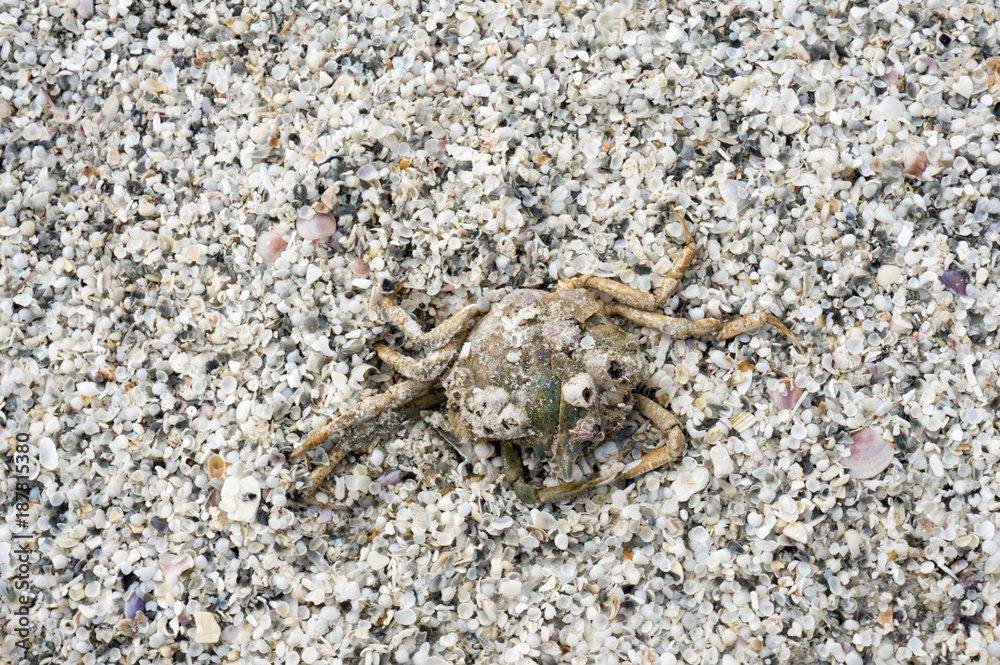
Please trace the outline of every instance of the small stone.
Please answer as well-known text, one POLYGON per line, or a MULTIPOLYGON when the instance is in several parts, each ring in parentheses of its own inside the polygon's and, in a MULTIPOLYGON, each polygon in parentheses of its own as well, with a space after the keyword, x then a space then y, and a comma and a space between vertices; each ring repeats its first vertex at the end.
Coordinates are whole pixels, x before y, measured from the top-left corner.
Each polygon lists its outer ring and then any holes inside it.
POLYGON ((886 264, 880 267, 876 275, 876 283, 883 287, 887 287, 897 283, 902 276, 902 272, 900 268, 894 265, 886 264))
POLYGON ((138 206, 138 212, 140 216, 145 217, 150 217, 155 216, 156 212, 156 208, 151 202, 147 201, 141 201, 138 206))
POLYGON ((221 636, 221 629, 219 625, 212 614, 208 612, 195 612, 193 616, 196 625, 195 636, 195 642, 202 644, 213 644, 218 642, 221 636))
POLYGON ((21 223, 19 228, 19 232, 26 238, 30 238, 35 234, 36 228, 36 223, 30 220, 28 220, 21 223))

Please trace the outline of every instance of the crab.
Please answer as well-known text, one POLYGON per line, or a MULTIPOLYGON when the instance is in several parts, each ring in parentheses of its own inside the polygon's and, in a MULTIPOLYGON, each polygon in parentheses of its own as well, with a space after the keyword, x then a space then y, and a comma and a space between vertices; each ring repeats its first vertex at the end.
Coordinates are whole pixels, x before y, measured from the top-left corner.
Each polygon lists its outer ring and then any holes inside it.
POLYGON ((426 331, 388 295, 377 302, 382 315, 398 327, 408 340, 429 349, 419 361, 380 343, 374 347, 379 358, 393 366, 406 380, 392 385, 386 392, 364 399, 352 410, 308 437, 291 455, 295 458, 329 441, 333 442, 327 463, 314 469, 303 500, 328 505, 314 498, 323 481, 348 454, 366 452, 375 437, 393 430, 422 411, 447 403, 448 424, 456 435, 472 443, 487 442, 499 445, 506 480, 523 504, 537 504, 570 500, 605 484, 633 478, 676 460, 685 446, 681 422, 663 406, 636 391, 648 380, 648 364, 635 337, 615 323, 615 316, 675 338, 705 337, 726 340, 769 324, 788 336, 802 353, 801 346, 784 323, 768 312, 758 312, 724 322, 710 317, 695 321, 667 316, 657 311, 674 294, 696 253, 693 238, 678 214, 687 241, 654 296, 612 279, 585 274, 560 281, 554 290, 515 289, 483 314, 476 304, 466 306, 430 331, 426 331), (572 482, 577 458, 622 430, 633 410, 650 420, 662 434, 658 447, 607 477, 572 482), (520 458, 523 450, 555 464, 561 484, 542 487, 528 481, 520 458))

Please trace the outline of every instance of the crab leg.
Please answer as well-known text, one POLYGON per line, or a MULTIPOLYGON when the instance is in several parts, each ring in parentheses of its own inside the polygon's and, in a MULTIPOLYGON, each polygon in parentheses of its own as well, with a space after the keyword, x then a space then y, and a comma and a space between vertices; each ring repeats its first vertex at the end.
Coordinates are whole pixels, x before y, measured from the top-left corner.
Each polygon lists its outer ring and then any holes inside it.
POLYGON ((364 400, 350 412, 314 434, 291 454, 292 458, 320 445, 329 438, 335 438, 327 463, 314 469, 310 474, 312 484, 304 491, 303 502, 329 506, 334 504, 315 501, 314 496, 323 480, 344 458, 348 453, 359 452, 366 449, 371 440, 398 427, 405 422, 417 416, 421 410, 433 408, 444 402, 444 391, 434 389, 438 385, 434 382, 407 381, 390 388, 387 392, 364 400), (403 390, 392 390, 400 387, 408 387, 403 390), (387 395, 395 399, 384 400, 387 395))
POLYGON ((436 381, 426 381, 408 380, 390 387, 385 392, 368 398, 359 403, 355 408, 313 434, 302 444, 292 452, 291 457, 295 457, 321 445, 328 439, 333 438, 341 439, 350 436, 353 430, 377 417, 388 410, 396 409, 429 393, 436 385, 436 381))
POLYGON ((673 338, 684 339, 695 336, 714 336, 721 341, 758 329, 769 323, 789 338, 796 346, 800 352, 804 354, 804 349, 791 332, 778 318, 767 312, 758 312, 725 322, 708 318, 692 321, 634 308, 620 303, 610 303, 606 310, 609 314, 620 316, 632 322, 661 332, 673 338))
POLYGON ((407 378, 422 381, 428 381, 433 380, 440 376, 457 354, 466 336, 460 333, 444 346, 428 353, 424 358, 417 360, 403 354, 383 344, 377 344, 374 349, 380 359, 390 364, 401 374, 407 378))
POLYGON ((521 461, 518 447, 509 441, 500 441, 505 478, 514 491, 520 501, 526 504, 538 504, 568 500, 587 493, 599 486, 615 480, 617 476, 595 479, 590 481, 569 483, 547 487, 536 487, 527 482, 521 461))
POLYGON ((676 417, 661 405, 652 400, 641 395, 634 395, 636 409, 653 423, 663 433, 662 446, 646 454, 631 464, 618 475, 619 479, 630 479, 666 464, 677 458, 684 448, 685 443, 680 423, 676 417))
POLYGON ((466 328, 481 312, 476 304, 467 305, 430 331, 425 332, 417 321, 408 313, 387 296, 381 299, 380 306, 382 314, 401 330, 409 341, 419 344, 429 349, 437 349, 443 346, 453 339, 458 333, 466 328))
POLYGON ((671 208, 682 226, 686 239, 686 245, 665 276, 655 295, 628 286, 614 279, 585 275, 560 281, 559 288, 591 288, 612 297, 616 301, 637 309, 649 311, 659 308, 675 293, 685 272, 695 256, 696 250, 693 239, 682 217, 671 208))

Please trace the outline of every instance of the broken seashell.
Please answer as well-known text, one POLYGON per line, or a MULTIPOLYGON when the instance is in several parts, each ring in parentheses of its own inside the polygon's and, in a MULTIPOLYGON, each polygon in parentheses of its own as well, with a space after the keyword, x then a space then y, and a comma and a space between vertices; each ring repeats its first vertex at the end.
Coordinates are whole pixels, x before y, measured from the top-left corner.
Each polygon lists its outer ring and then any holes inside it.
POLYGON ((159 566, 165 577, 175 576, 189 569, 193 566, 193 559, 190 554, 177 555, 167 552, 160 554, 159 562, 159 566))
POLYGON ((756 417, 746 412, 742 412, 730 418, 730 426, 739 433, 742 433, 754 425, 757 421, 756 417))
POLYGON ((127 620, 134 620, 138 614, 144 611, 145 607, 145 602, 138 588, 134 588, 124 603, 124 613, 127 620))
POLYGON ((213 644, 218 642, 221 636, 221 630, 217 622, 212 614, 208 612, 195 612, 193 616, 196 627, 194 641, 200 644, 213 644))
POLYGON ((254 477, 247 477, 240 479, 230 476, 222 486, 219 507, 226 512, 231 520, 241 522, 251 522, 256 516, 261 497, 260 484, 254 477))
POLYGON ((941 275, 940 280, 946 288, 959 295, 964 297, 968 295, 967 292, 968 278, 963 272, 952 270, 945 270, 941 275))
POLYGON ((842 464, 850 470, 852 476, 859 479, 873 478, 882 472, 892 462, 894 455, 894 447, 879 434, 870 428, 864 428, 852 434, 852 442, 848 447, 850 455, 842 458, 842 464))
POLYGON ((922 149, 910 147, 904 150, 903 157, 903 162, 904 172, 908 175, 918 177, 922 175, 927 165, 927 153, 922 149))
POLYGON ((804 392, 803 389, 796 386, 793 379, 786 378, 779 380, 777 389, 771 391, 771 397, 772 401, 779 409, 786 410, 794 409, 799 403, 804 392))
POLYGON ((704 489, 708 486, 710 479, 710 472, 704 467, 687 467, 681 469, 679 477, 672 483, 671 488, 675 496, 679 502, 686 502, 696 494, 704 489))
POLYGON ((782 534, 791 540, 803 544, 807 544, 812 531, 812 527, 801 522, 795 521, 787 524, 782 530, 782 534))

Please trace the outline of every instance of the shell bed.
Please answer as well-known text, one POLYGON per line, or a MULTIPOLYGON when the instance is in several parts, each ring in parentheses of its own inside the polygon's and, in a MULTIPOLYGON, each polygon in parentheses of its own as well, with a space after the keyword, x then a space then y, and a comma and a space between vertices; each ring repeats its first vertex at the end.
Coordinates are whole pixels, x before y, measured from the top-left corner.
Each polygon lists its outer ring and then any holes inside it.
MULTIPOLYGON (((0 523, 0 662, 352 665, 716 663, 964 664, 1000 660, 1000 507, 998 215, 1000 211, 1000 81, 994 2, 613 1, 451 2, 62 0, 0 5, 0 485, 7 509, 0 523), (291 459, 309 436, 405 379, 377 356, 376 344, 418 360, 425 350, 369 304, 402 283, 394 302, 427 332, 468 305, 482 313, 519 288, 552 293, 559 281, 592 274, 655 295, 687 242, 667 204, 683 214, 694 241, 684 283, 656 310, 668 316, 725 321, 763 311, 788 324, 807 354, 773 331, 682 340, 613 316, 634 341, 648 377, 637 390, 677 416, 686 446, 675 461, 556 503, 527 504, 504 477, 502 444, 453 436, 446 409, 427 409, 363 453, 346 455, 323 487, 331 508, 304 503, 311 471, 332 459, 321 447, 291 459)), ((579 479, 606 478, 660 446, 661 431, 640 416, 576 457, 579 479)), ((524 475, 536 488, 558 483, 558 462, 521 450, 524 475)))

